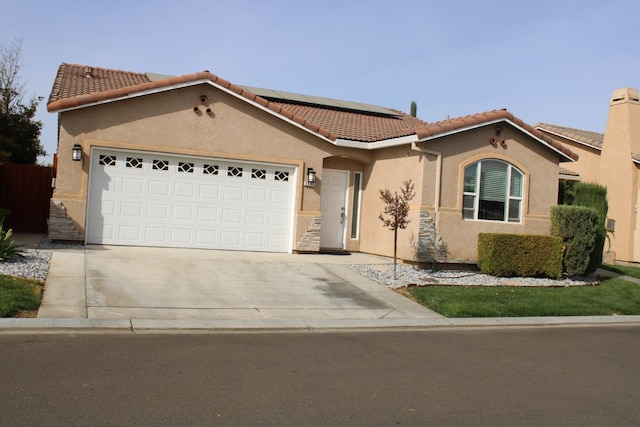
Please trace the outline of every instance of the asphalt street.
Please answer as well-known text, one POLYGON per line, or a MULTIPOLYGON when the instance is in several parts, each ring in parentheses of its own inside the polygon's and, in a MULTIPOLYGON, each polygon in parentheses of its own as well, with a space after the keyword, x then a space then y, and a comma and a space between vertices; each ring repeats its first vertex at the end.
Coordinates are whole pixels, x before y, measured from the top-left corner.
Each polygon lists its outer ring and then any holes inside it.
POLYGON ((640 421, 640 326, 602 326, 598 327, 564 327, 365 332, 193 334, 166 335, 94 334, 0 334, 2 361, 0 367, 0 425, 355 425, 489 425, 493 426, 542 425, 638 425, 640 421))

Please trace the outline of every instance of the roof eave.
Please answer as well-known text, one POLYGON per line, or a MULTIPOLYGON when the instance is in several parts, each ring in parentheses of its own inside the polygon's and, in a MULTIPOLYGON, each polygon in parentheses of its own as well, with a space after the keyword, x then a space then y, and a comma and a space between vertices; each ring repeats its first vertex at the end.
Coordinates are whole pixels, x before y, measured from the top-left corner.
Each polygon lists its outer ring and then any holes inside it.
POLYGON ((341 147, 354 148, 368 150, 373 150, 393 147, 410 144, 414 142, 418 142, 418 138, 416 134, 409 134, 411 135, 371 142, 356 141, 345 139, 336 139, 334 143, 337 146, 341 147))
POLYGON ((60 113, 106 104, 172 90, 204 84, 210 85, 226 93, 252 105, 313 135, 331 143, 335 143, 336 136, 318 126, 290 113, 278 106, 242 88, 229 84, 220 84, 210 78, 207 77, 173 84, 159 86, 155 84, 149 89, 136 90, 137 85, 116 90, 124 94, 86 102, 87 95, 50 102, 47 106, 48 111, 60 113))
POLYGON ((574 142, 588 147, 602 152, 602 148, 587 142, 576 139, 560 133, 552 131, 544 127, 538 126, 534 128, 539 131, 551 134, 556 136, 561 137, 574 142))
POLYGON ((425 136, 419 139, 419 142, 424 142, 467 131, 494 124, 504 122, 506 122, 513 126, 558 154, 565 161, 569 161, 573 162, 578 160, 568 154, 548 143, 548 142, 532 133, 522 126, 519 125, 507 117, 500 117, 498 118, 470 125, 448 130, 446 131, 425 136))

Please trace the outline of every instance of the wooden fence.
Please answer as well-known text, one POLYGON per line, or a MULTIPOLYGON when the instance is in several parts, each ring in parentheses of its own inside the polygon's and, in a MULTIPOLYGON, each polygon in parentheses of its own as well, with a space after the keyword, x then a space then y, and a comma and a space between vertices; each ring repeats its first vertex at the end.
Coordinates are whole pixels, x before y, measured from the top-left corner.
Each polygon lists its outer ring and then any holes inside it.
POLYGON ((52 179, 54 175, 54 169, 50 167, 18 164, 1 164, 0 169, 0 208, 9 209, 11 213, 10 225, 15 232, 38 233, 47 233, 47 219, 49 218, 50 200, 53 191, 52 184, 52 179))

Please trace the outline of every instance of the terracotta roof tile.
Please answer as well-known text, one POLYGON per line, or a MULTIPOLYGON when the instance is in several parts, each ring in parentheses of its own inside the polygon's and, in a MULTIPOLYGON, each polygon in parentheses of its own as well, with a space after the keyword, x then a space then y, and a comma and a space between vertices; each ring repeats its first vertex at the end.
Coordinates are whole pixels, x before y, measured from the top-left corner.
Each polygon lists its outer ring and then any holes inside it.
POLYGON ((595 132, 566 127, 559 126, 540 122, 535 125, 535 128, 557 134, 561 136, 593 147, 598 149, 602 149, 604 138, 604 134, 595 132))
POLYGON ((561 167, 560 170, 560 174, 562 175, 579 177, 580 176, 579 173, 575 172, 565 168, 561 167))
POLYGON ((430 123, 416 130, 416 135, 421 139, 458 129, 481 124, 490 121, 502 118, 510 121, 549 145, 574 160, 578 160, 579 156, 568 148, 526 123, 509 112, 505 110, 493 110, 487 112, 449 119, 438 122, 430 123))
POLYGON ((149 90, 158 89, 184 83, 208 80, 248 100, 256 103, 332 141, 339 139, 363 142, 375 142, 413 135, 422 138, 502 118, 510 120, 561 152, 572 158, 578 157, 568 149, 514 116, 505 110, 495 110, 433 123, 428 123, 396 110, 383 109, 382 113, 374 111, 362 111, 331 105, 310 104, 279 99, 267 99, 206 71, 176 77, 160 78, 152 81, 146 74, 68 64, 62 64, 58 71, 47 106, 49 111, 56 111, 88 105, 92 103, 114 99, 149 90))
POLYGON ((372 142, 415 134, 416 128, 427 124, 423 121, 398 111, 393 111, 398 115, 392 116, 377 114, 368 114, 360 112, 342 110, 314 105, 313 106, 290 103, 286 103, 282 101, 271 101, 270 104, 278 104, 284 110, 291 112, 296 116, 304 119, 306 123, 326 129, 341 139, 365 142, 372 142))
POLYGON ((149 82, 146 74, 77 65, 67 64, 62 64, 59 68, 48 103, 77 96, 93 94, 136 85, 149 82))

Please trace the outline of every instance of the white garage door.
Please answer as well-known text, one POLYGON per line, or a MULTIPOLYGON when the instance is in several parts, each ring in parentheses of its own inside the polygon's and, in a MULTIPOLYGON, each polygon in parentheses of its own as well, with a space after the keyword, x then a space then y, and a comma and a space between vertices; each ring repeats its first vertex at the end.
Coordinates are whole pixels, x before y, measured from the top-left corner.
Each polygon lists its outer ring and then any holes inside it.
POLYGON ((102 149, 93 149, 91 160, 90 187, 87 232, 87 243, 102 244, 206 248, 284 252, 290 251, 295 187, 295 168, 290 166, 247 163, 232 161, 102 149))

